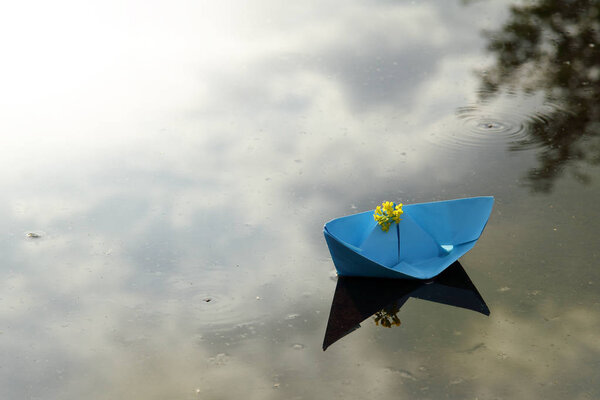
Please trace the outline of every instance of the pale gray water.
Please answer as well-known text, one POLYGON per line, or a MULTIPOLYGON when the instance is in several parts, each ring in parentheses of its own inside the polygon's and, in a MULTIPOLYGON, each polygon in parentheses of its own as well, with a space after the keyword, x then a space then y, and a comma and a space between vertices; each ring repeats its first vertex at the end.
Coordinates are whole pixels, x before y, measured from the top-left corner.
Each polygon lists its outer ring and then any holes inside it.
POLYGON ((4 256, 0 274, 0 399, 306 399, 329 398, 500 399, 504 398, 589 399, 600 397, 597 371, 600 361, 598 202, 600 191, 599 151, 599 15, 597 2, 560 3, 550 14, 564 35, 543 31, 538 42, 532 28, 549 26, 534 10, 511 15, 509 2, 462 1, 306 3, 258 2, 101 2, 93 5, 65 1, 4 4, 0 13, 0 116, 2 135, 0 181, 0 248, 4 256), (323 352, 322 342, 337 281, 322 233, 323 222, 338 216, 371 209, 385 199, 409 203, 491 194, 497 201, 482 238, 460 262, 490 309, 491 316, 412 298, 398 311, 401 327, 377 327, 373 318, 323 352), (523 30, 509 28, 518 18, 523 30))

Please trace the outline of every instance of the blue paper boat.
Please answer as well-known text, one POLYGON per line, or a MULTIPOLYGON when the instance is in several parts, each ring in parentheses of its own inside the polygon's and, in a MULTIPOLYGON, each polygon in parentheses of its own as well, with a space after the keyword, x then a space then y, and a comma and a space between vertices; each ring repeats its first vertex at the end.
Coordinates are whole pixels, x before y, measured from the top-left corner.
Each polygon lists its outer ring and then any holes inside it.
POLYGON ((493 197, 476 197, 436 202, 404 205, 400 223, 394 225, 385 233, 373 218, 374 210, 335 219, 325 224, 324 233, 336 270, 340 276, 354 276, 388 278, 398 278, 429 279, 438 275, 472 248, 480 236, 489 218, 494 202, 493 197))

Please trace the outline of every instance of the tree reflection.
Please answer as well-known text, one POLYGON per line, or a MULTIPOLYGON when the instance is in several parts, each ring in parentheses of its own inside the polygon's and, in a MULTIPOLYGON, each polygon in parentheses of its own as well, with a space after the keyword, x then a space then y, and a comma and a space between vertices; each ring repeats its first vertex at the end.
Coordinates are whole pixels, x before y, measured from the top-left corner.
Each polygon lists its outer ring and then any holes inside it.
MULTIPOLYGON (((489 98, 507 90, 523 90, 527 93, 543 90, 548 100, 560 102, 568 112, 553 115, 552 123, 535 122, 531 128, 531 139, 541 148, 538 158, 539 165, 528 172, 527 181, 535 191, 549 192, 555 180, 568 167, 575 177, 585 183, 590 178, 578 168, 584 164, 600 165, 600 50, 600 3, 596 0, 542 0, 532 4, 512 7, 509 20, 500 30, 485 33, 489 41, 488 49, 497 55, 496 64, 489 70, 482 73, 482 98, 489 98)), ((516 150, 520 147, 518 143, 510 149, 516 150)))

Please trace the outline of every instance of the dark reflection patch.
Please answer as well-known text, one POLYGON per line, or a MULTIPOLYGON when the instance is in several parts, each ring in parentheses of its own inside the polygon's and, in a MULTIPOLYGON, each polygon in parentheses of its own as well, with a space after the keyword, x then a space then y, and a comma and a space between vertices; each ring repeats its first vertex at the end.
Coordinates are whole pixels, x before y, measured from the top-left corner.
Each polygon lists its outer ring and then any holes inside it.
POLYGON ((339 277, 333 299, 323 345, 323 351, 343 337, 360 327, 360 323, 375 314, 375 323, 381 326, 387 327, 388 322, 392 325, 400 326, 400 319, 397 314, 410 297, 416 298, 467 309, 489 316, 490 312, 485 302, 468 276, 461 264, 457 261, 436 277, 430 281, 395 279, 363 278, 357 277, 339 277))

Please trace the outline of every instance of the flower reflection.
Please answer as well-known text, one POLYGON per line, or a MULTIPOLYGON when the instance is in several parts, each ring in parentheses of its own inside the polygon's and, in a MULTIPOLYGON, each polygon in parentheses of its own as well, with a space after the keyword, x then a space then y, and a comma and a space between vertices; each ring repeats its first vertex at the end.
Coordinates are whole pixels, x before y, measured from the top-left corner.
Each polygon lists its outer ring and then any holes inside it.
POLYGON ((375 324, 383 327, 390 328, 393 326, 401 326, 401 321, 397 315, 400 310, 400 306, 395 303, 390 305, 375 313, 373 317, 375 324))

